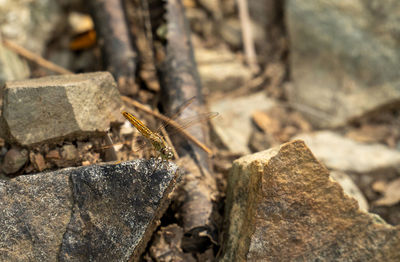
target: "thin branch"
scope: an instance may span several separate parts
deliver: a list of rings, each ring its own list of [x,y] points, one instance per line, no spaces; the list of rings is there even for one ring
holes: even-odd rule
[[[180,127],[182,126],[178,124],[178,123],[171,119],[163,115],[148,108],[142,104],[126,96],[122,96],[122,100],[139,109],[146,113],[150,114],[167,123],[173,127],[177,130],[188,139],[210,155],[214,154],[213,153],[211,149],[210,149],[189,133],[185,130]]]
[[[237,0],[238,4],[239,14],[242,30],[242,33],[244,49],[246,58],[246,61],[253,73],[258,73],[259,69],[257,62],[256,53],[255,51],[252,30],[250,16],[249,16],[247,0]]]
[[[179,156],[169,136],[164,126],[161,126],[160,128],[162,133],[165,140],[170,146],[174,155],[175,160],[176,159],[179,159]]]
[[[3,38],[2,41],[3,45],[15,52],[21,56],[45,68],[51,71],[61,74],[72,74],[74,73],[70,71],[47,60],[42,57],[41,56],[34,53],[15,43]]]

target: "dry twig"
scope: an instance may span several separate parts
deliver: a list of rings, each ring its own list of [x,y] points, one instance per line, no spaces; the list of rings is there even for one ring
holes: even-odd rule
[[[60,74],[72,74],[74,73],[70,71],[49,61],[38,55],[13,42],[3,38],[2,41],[3,45],[25,58],[49,70]]]
[[[238,4],[240,21],[241,21],[242,33],[244,48],[246,59],[247,62],[250,68],[253,72],[254,73],[258,73],[259,69],[257,62],[253,38],[250,18],[249,16],[248,9],[247,0],[237,0]]]

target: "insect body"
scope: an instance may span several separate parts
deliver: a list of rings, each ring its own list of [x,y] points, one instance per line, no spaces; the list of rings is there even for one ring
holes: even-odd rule
[[[158,134],[154,132],[153,132],[141,122],[141,121],[131,114],[125,111],[121,112],[125,118],[145,137],[150,141],[155,150],[159,152],[162,159],[167,160],[169,160],[173,158],[173,154],[172,150],[162,137]]]

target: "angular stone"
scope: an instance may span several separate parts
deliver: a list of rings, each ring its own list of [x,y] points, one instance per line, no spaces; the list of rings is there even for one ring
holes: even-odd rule
[[[289,87],[288,91],[289,101],[293,104],[299,104],[310,109],[303,112],[316,125],[321,127],[341,125],[352,119],[366,114],[380,107],[393,104],[400,101],[400,75],[398,71],[400,64],[400,42],[396,32],[400,32],[400,24],[393,21],[400,20],[400,7],[397,1],[385,1],[375,4],[370,1],[349,0],[345,1],[321,1],[317,0],[305,1],[289,0],[285,6],[290,43],[290,65],[294,85]]]
[[[107,131],[111,122],[118,120],[123,121],[120,111],[122,104],[114,79],[109,72],[98,72],[85,74],[53,76],[27,80],[7,82],[4,92],[3,110],[1,119],[3,136],[11,143],[15,143],[25,146],[30,146],[38,143],[59,141],[67,137],[74,137],[94,135]]]
[[[226,100],[222,100],[216,103],[210,105],[211,111],[219,113],[219,116],[211,119],[212,126],[219,138],[230,151],[234,153],[249,153],[250,151],[248,145],[252,130],[251,115],[256,111],[261,111],[270,109],[271,107],[275,105],[275,101],[267,97],[264,92],[250,95],[251,96],[237,98]]]
[[[170,164],[161,168],[156,160],[138,160],[114,165],[96,165],[84,167],[63,169],[58,171],[18,177],[7,181],[0,181],[0,248],[0,261],[120,261],[137,260],[145,246],[169,202],[169,194],[173,188],[178,174],[176,165]]]
[[[342,188],[335,182],[329,178],[329,172],[313,155],[301,140],[297,140],[269,150],[243,157],[235,161],[229,176],[227,198],[226,215],[227,220],[222,261],[400,261],[400,228],[391,226],[375,215],[363,212],[359,209],[356,201],[344,194]]]
[[[331,169],[351,172],[364,173],[374,172],[384,170],[398,170],[400,167],[400,152],[396,150],[393,150],[381,144],[363,144],[342,136],[330,131],[321,131],[309,134],[301,134],[295,137],[298,139],[304,140],[307,146],[312,150],[316,157],[324,163],[327,167]]]

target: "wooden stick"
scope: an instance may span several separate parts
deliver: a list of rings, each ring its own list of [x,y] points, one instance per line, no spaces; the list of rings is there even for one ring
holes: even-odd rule
[[[242,29],[242,33],[244,49],[246,58],[246,61],[253,73],[258,73],[259,69],[257,62],[256,54],[255,51],[253,38],[250,17],[248,11],[248,9],[247,0],[237,0],[238,3],[239,15]]]
[[[25,58],[51,71],[61,74],[72,74],[74,73],[70,71],[47,60],[42,57],[41,56],[34,53],[15,43],[3,38],[2,41],[3,45]]]
[[[179,131],[184,136],[210,155],[214,154],[213,153],[211,149],[210,149],[189,133],[185,130],[181,128],[181,127],[178,123],[171,119],[163,115],[148,108],[142,104],[126,96],[122,96],[122,100],[139,109],[146,113],[150,114],[167,123]]]

